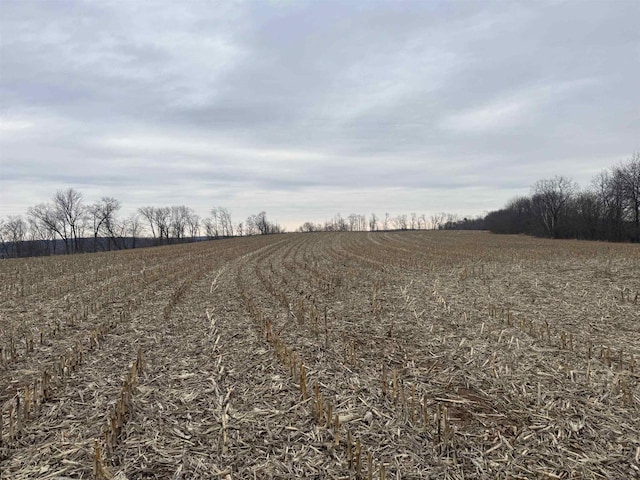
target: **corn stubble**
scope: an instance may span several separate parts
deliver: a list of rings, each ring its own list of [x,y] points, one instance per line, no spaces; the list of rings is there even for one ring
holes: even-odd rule
[[[325,475],[337,478],[371,479],[402,478],[632,478],[640,476],[640,392],[638,371],[640,266],[637,246],[539,240],[474,232],[339,233],[246,239],[117,255],[23,261],[19,268],[0,264],[0,278],[13,280],[0,287],[0,306],[16,315],[0,317],[0,465],[16,479],[38,471],[56,473],[41,466],[17,466],[44,438],[34,434],[69,397],[95,361],[118,356],[116,341],[123,337],[136,346],[116,393],[101,401],[103,422],[85,425],[96,436],[74,449],[58,437],[56,441],[77,456],[63,468],[63,474],[108,479],[137,471],[171,471],[174,478],[257,478]],[[141,438],[154,405],[169,405],[161,390],[143,390],[140,378],[156,378],[173,360],[163,351],[172,345],[164,334],[198,327],[208,347],[213,377],[191,385],[214,383],[213,390],[184,392],[184,406],[196,398],[208,405],[206,437],[190,433],[191,424],[157,431],[158,439]],[[261,368],[279,373],[262,379],[257,374],[230,385],[228,373],[241,370],[247,358],[260,358]],[[271,410],[282,419],[281,429],[258,433],[260,422],[243,420]],[[251,397],[252,389],[264,389],[277,378],[280,403],[265,406],[268,397]],[[179,360],[194,367],[183,378],[198,378],[194,353],[185,345]],[[251,351],[231,352],[230,347],[242,331],[251,342]],[[273,442],[267,455],[248,439],[261,434]],[[163,442],[181,442],[183,455],[161,452]],[[207,471],[187,454],[204,442],[210,449],[197,451]],[[180,316],[192,303],[207,319]],[[57,282],[49,277],[52,265],[62,272]],[[145,452],[135,456],[133,444]],[[213,297],[217,303],[200,306]],[[78,410],[76,424],[84,422]]]

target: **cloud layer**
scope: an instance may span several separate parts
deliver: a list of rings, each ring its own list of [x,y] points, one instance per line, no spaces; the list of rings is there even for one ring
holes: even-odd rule
[[[563,173],[586,185],[592,175],[640,150],[640,91],[635,83],[640,76],[640,3],[634,0],[611,2],[556,1],[544,2],[292,2],[267,0],[251,2],[3,2],[0,18],[0,215],[23,213],[27,207],[50,197],[58,188],[76,187],[92,200],[107,194],[120,199],[128,212],[142,205],[188,204],[204,215],[212,206],[225,205],[238,219],[263,209],[291,228],[305,220],[321,221],[337,212],[457,212],[470,215],[496,208],[540,178]]]

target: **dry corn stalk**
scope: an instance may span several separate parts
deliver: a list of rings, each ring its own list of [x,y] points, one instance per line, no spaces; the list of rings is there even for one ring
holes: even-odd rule
[[[300,372],[300,389],[303,399],[306,399],[307,395],[306,374],[306,369],[303,362],[301,360],[299,368]]]
[[[383,396],[387,396],[387,387],[388,389],[387,381],[388,383],[387,377],[387,373],[386,366],[387,365],[383,364],[382,375],[382,390]]]
[[[99,441],[95,439],[94,446],[94,480],[109,480],[113,478],[113,476],[109,470],[104,466],[102,455],[102,450]]]

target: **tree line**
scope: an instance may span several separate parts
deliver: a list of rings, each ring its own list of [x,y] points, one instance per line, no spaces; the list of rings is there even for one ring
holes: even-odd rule
[[[536,181],[531,188],[530,195],[514,198],[503,208],[475,218],[462,217],[447,212],[429,216],[414,213],[380,217],[373,212],[369,217],[355,213],[344,217],[339,214],[323,223],[306,222],[297,229],[301,232],[328,231],[346,231],[411,230],[429,229],[440,230],[486,230],[501,234],[525,234],[553,238],[568,238],[622,242],[640,242],[640,151],[627,161],[599,173],[586,189],[582,189],[571,179],[562,176]]]
[[[442,213],[434,214],[429,216],[413,212],[409,214],[390,215],[388,212],[383,217],[373,212],[368,217],[364,214],[360,214],[352,213],[345,217],[338,213],[333,218],[326,220],[322,223],[306,222],[299,227],[296,231],[305,233],[312,232],[368,231],[420,230],[443,229],[458,221],[458,215],[447,213]]]
[[[525,234],[555,238],[569,238],[623,242],[640,242],[640,151],[627,161],[597,174],[586,189],[582,189],[571,179],[561,176],[537,181],[531,188],[530,195],[514,198],[503,208],[476,218],[459,218],[456,214],[444,213],[429,215],[416,213],[380,216],[374,212],[368,215],[353,213],[345,217],[339,214],[321,223],[305,222],[296,230],[300,232],[337,231],[364,231],[464,229],[483,230],[506,234]],[[56,192],[50,200],[29,208],[26,215],[12,215],[0,220],[0,258],[105,251],[238,236],[285,233],[285,228],[269,220],[265,211],[251,215],[244,221],[234,223],[228,209],[221,207],[212,208],[209,216],[203,219],[188,206],[144,206],[125,218],[118,216],[122,204],[114,197],[104,197],[93,203],[87,203],[81,192],[71,188]]]
[[[183,205],[175,206],[143,206],[127,217],[120,217],[121,202],[112,197],[104,197],[93,203],[86,202],[83,194],[77,190],[70,188],[55,193],[50,200],[29,208],[26,215],[12,215],[0,220],[0,258],[108,251],[233,237],[284,233],[285,229],[279,224],[268,219],[264,211],[249,216],[243,221],[235,223],[229,210],[223,207],[212,208],[208,217],[202,218],[191,208]],[[442,212],[429,216],[413,212],[409,214],[392,215],[386,212],[383,216],[373,213],[368,216],[354,213],[344,217],[339,213],[322,223],[306,222],[298,228],[298,232],[317,232],[415,230],[448,228],[457,222],[458,216]]]
[[[212,208],[208,217],[202,218],[191,208],[183,205],[158,207],[152,206],[141,207],[127,217],[120,217],[121,202],[112,197],[104,197],[93,203],[86,202],[83,194],[72,188],[55,192],[50,200],[28,208],[26,216],[12,215],[0,220],[0,258],[80,253],[143,247],[247,235],[284,233],[284,229],[278,224],[267,219],[266,211],[251,215],[243,222],[234,223],[228,209],[221,207]]]
[[[504,208],[491,212],[483,218],[481,227],[495,233],[524,234],[554,238],[568,238],[622,242],[640,242],[640,151],[627,161],[598,173],[587,188],[582,189],[571,179],[561,176],[537,181],[531,188],[530,195],[514,198]],[[464,228],[464,225],[458,224],[451,228]]]

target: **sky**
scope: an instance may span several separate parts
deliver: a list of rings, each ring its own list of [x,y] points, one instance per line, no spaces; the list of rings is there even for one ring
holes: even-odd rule
[[[640,0],[519,1],[273,1],[114,1],[0,0],[0,216],[26,213],[28,207],[49,200],[58,189],[76,188],[89,203],[108,195],[121,201],[123,216],[143,205],[188,205],[204,217],[215,206],[227,207],[235,222],[260,211],[292,230],[305,221],[321,222],[337,214],[407,213],[479,215],[501,207],[513,197],[528,194],[534,181],[564,174],[586,187],[595,174],[630,158],[640,147]]]

